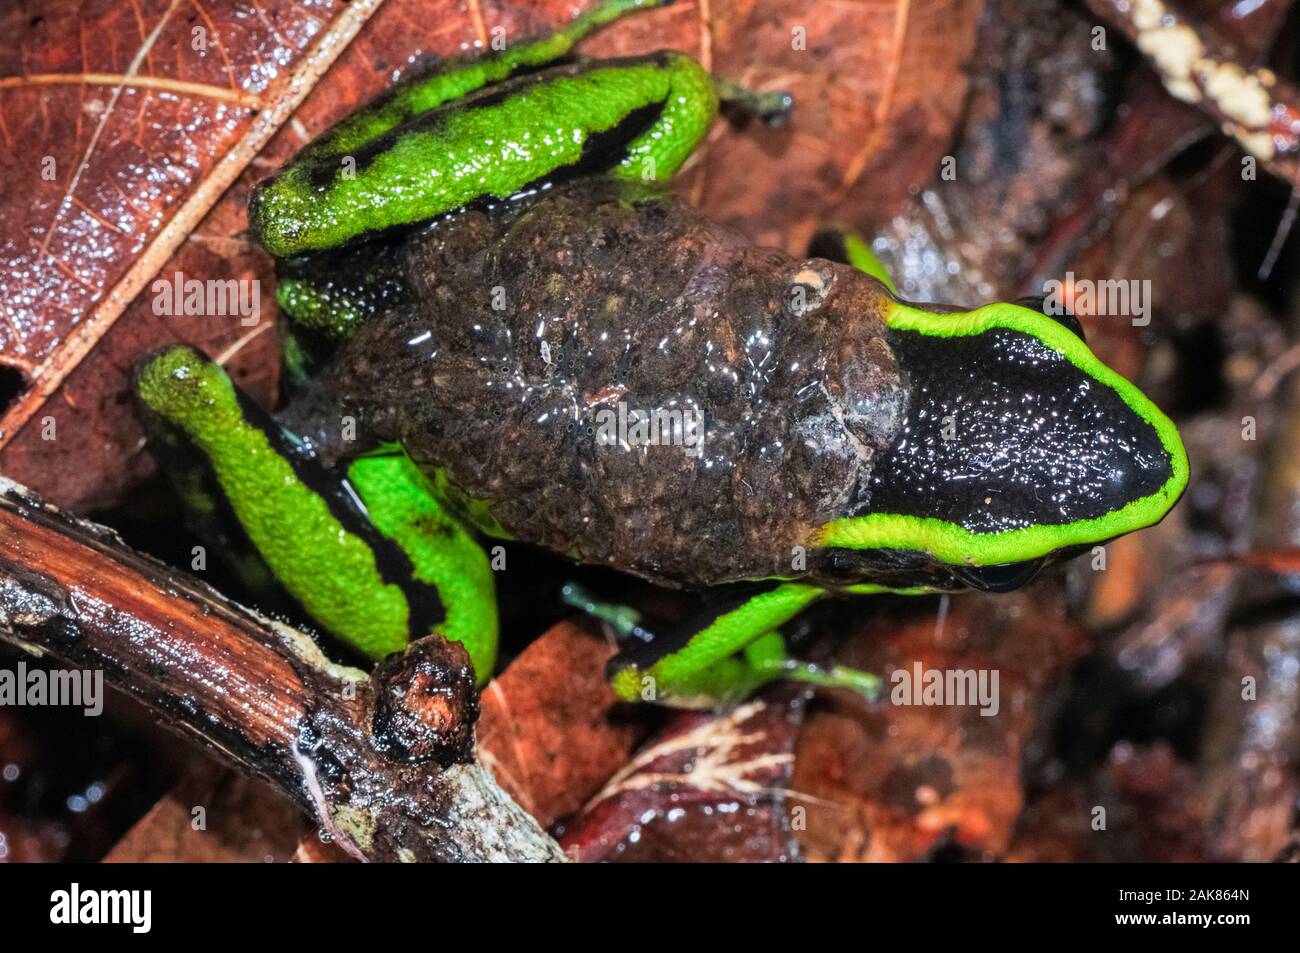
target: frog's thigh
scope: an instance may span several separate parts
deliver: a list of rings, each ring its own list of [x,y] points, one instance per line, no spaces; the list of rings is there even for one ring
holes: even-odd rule
[[[155,427],[161,426],[202,454],[243,530],[279,582],[325,631],[375,659],[404,647],[408,641],[451,622],[435,582],[424,579],[451,578],[404,552],[396,538],[375,527],[346,484],[294,449],[283,432],[240,395],[222,369],[190,348],[176,347],[150,358],[137,373],[136,390]],[[418,516],[408,488],[399,487],[390,495],[375,495],[375,513],[391,527]],[[457,591],[457,631],[468,630],[470,617],[483,606],[480,577]],[[476,644],[466,644],[476,662],[485,661],[479,678],[487,677],[495,640],[495,622]],[[477,593],[477,602],[462,594]]]
[[[785,674],[774,662],[785,658],[779,635],[773,631],[825,593],[817,587],[786,582],[752,597],[737,607],[723,612],[701,627],[680,647],[655,656],[655,642],[616,658],[611,663],[611,681],[616,695],[627,700],[653,700],[680,705],[705,704],[739,698],[762,684]],[[757,652],[745,652],[746,648],[757,643]]]
[[[512,41],[504,49],[491,51],[483,55],[448,59],[431,72],[416,75],[400,83],[344,119],[312,142],[300,155],[314,160],[341,159],[411,118],[476,91],[554,62],[570,55],[576,43],[593,32],[631,12],[663,6],[672,0],[604,0],[578,16],[567,25],[551,33],[517,43]]]
[[[625,179],[669,180],[703,138],[716,112],[717,102],[709,75],[685,54],[669,51],[626,60],[586,62],[540,74],[501,95],[467,105],[451,103],[423,114],[369,143],[352,164],[305,154],[259,185],[250,200],[249,221],[263,246],[279,257],[338,246],[360,235],[425,220],[483,199],[502,198],[565,170],[604,166]],[[527,148],[503,148],[512,143],[535,144]]]

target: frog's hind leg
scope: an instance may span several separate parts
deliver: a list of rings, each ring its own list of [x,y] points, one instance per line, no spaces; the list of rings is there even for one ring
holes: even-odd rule
[[[563,60],[571,55],[575,45],[590,34],[630,13],[671,5],[674,0],[603,0],[573,19],[568,25],[549,33],[479,55],[460,56],[443,61],[430,71],[418,73],[400,82],[314,140],[299,155],[300,159],[320,160],[347,156],[412,118],[476,91],[528,73]]]
[[[738,700],[773,679],[788,679],[829,687],[849,687],[873,699],[879,692],[879,681],[875,676],[839,666],[824,668],[790,659],[778,629],[826,592],[817,587],[793,583],[782,583],[760,593],[736,591],[715,599],[702,613],[669,630],[657,634],[653,642],[628,649],[610,661],[611,686],[619,697],[629,701],[644,700],[685,707],[709,706]]]
[[[262,245],[278,257],[337,247],[355,238],[427,220],[476,202],[502,200],[528,187],[560,176],[606,170],[616,177],[638,181],[668,181],[706,135],[718,106],[710,76],[686,54],[666,51],[630,59],[585,61],[528,74],[420,114],[363,145],[354,156],[321,158],[310,148],[256,188],[250,200],[249,222]]]
[[[386,536],[396,541],[411,563],[413,579],[436,590],[446,615],[434,629],[446,638],[465,645],[482,685],[494,669],[498,635],[498,621],[493,574],[487,555],[464,524],[443,504],[415,464],[397,447],[360,457],[348,466],[347,479],[360,495],[374,525]]]
[[[490,566],[465,529],[427,492],[420,473],[399,453],[374,454],[352,461],[344,478],[323,467],[305,444],[276,424],[239,392],[219,366],[188,347],[173,347],[145,360],[136,374],[136,391],[156,446],[172,446],[202,464],[258,555],[277,581],[324,631],[373,659],[401,649],[411,640],[436,631],[465,645],[481,683],[491,675],[496,646],[496,618]]]
[[[575,18],[569,25],[549,34],[479,56],[452,58],[433,70],[404,80],[312,141],[292,160],[294,165],[355,165],[357,151],[412,118],[467,95],[568,58],[577,42],[599,28],[633,11],[668,5],[673,0],[605,0]],[[349,336],[356,327],[378,308],[391,305],[406,293],[395,247],[380,247],[359,258],[352,248],[282,258],[277,265],[276,304],[291,323],[284,340],[286,366],[291,384],[300,384],[319,362],[316,355]]]

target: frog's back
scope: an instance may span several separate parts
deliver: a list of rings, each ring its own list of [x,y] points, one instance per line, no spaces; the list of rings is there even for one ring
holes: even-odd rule
[[[816,527],[855,509],[866,485],[872,455],[887,443],[902,415],[903,393],[881,323],[879,286],[852,270],[823,261],[800,262],[774,250],[758,248],[668,196],[586,179],[495,210],[470,210],[445,219],[408,241],[403,252],[414,303],[375,318],[349,343],[336,371],[337,384],[380,435],[400,439],[417,463],[442,475],[467,498],[484,502],[499,529],[519,539],[662,581],[698,586],[743,578],[791,575],[792,547],[809,545]],[[850,366],[859,399],[847,425],[842,389]]]

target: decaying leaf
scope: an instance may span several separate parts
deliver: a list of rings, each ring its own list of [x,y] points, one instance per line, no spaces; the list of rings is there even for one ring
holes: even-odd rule
[[[807,828],[798,837],[811,856],[818,859],[901,861],[924,859],[932,850],[950,844],[978,856],[1005,852],[1024,800],[1019,767],[1037,725],[1045,694],[1056,674],[1085,648],[1079,633],[1039,591],[1038,596],[1017,594],[952,598],[950,606],[902,617],[895,613],[878,615],[867,622],[837,656],[844,663],[886,675],[885,697],[877,707],[840,695],[815,709],[800,736],[792,787],[807,804]],[[961,702],[946,688],[943,704],[927,703],[922,689],[929,672],[975,674]],[[983,702],[977,694],[980,683],[992,690]]]
[[[567,621],[556,626],[534,642],[485,690],[477,735],[479,756],[506,790],[545,827],[576,811],[627,759],[638,737],[644,732],[644,717],[620,710],[602,674],[613,649],[602,639],[583,627]]]
[[[803,708],[802,694],[783,689],[721,713],[679,712],[566,826],[560,842],[570,856],[580,861],[788,861],[800,857],[791,830],[803,823],[802,813],[791,811],[788,788],[794,759],[792,748]]]

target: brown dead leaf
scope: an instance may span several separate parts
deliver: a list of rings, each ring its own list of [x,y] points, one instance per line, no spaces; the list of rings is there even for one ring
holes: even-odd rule
[[[5,235],[5,315],[0,340],[4,362],[22,372],[29,384],[0,420],[0,447],[18,438],[2,457],[6,470],[65,503],[87,504],[118,492],[140,438],[125,399],[129,368],[144,349],[181,338],[218,352],[247,332],[234,317],[171,320],[153,314],[150,285],[158,271],[198,277],[247,278],[254,266],[231,257],[219,241],[229,242],[243,216],[209,215],[213,207],[374,10],[378,0],[311,8],[301,4],[254,7],[230,2],[195,7],[175,1],[127,7],[105,1],[89,4],[50,2],[35,13],[9,6],[0,27],[17,41],[0,62],[0,115],[6,140],[27,146],[7,150],[0,173],[27,187],[9,189],[0,203],[0,227]],[[51,405],[50,399],[92,352],[99,359]],[[102,340],[130,304],[133,317],[111,344]],[[185,241],[203,247],[199,257],[170,260]],[[275,363],[262,360],[261,393],[268,395]],[[205,215],[226,227],[191,235]]]
[[[804,693],[785,685],[725,712],[675,712],[667,726],[628,763],[561,833],[561,844],[572,859],[584,862],[620,861],[641,862],[730,862],[787,861],[800,859],[787,800],[793,761],[792,750],[803,712]]]
[[[923,858],[932,849],[949,844],[976,854],[1001,854],[1006,850],[1023,801],[1019,771],[1028,739],[1036,727],[1042,695],[1065,665],[1082,653],[1085,645],[1078,630],[1064,619],[1057,600],[1040,585],[1035,591],[989,596],[967,595],[952,599],[947,611],[917,611],[911,619],[883,612],[872,617],[836,657],[843,663],[886,674],[885,701],[867,710],[860,701],[843,695],[810,716],[800,736],[792,788],[807,800],[807,826],[798,837],[811,858],[856,861],[909,861]],[[981,715],[979,705],[892,705],[893,671],[913,672],[917,664],[924,670],[984,670],[998,673],[998,711],[990,716]]]
[[[1193,766],[1177,758],[1165,743],[1139,747],[1126,742],[1116,745],[1105,764],[1091,778],[1066,777],[1038,795],[1022,814],[1005,859],[1017,862],[1091,863],[1100,862],[1199,863],[1211,858],[1204,845],[1204,806],[1195,787],[1196,777]],[[1106,809],[1106,828],[1096,829],[1098,807]]]
[[[577,624],[563,621],[532,643],[483,693],[477,740],[480,759],[492,770],[500,784],[545,827],[579,809],[627,760],[638,738],[644,733],[644,711],[634,714],[616,710],[617,702],[604,678],[604,667],[613,650],[604,639]]]
[[[104,858],[106,863],[245,862],[284,862],[293,857],[310,825],[297,807],[263,781],[242,776],[211,761],[196,761],[190,772],[131,829]]]
[[[695,179],[684,180],[692,197],[710,215],[741,230],[756,242],[803,254],[816,230],[831,222],[852,224],[887,218],[932,177],[951,140],[967,86],[966,65],[972,53],[983,0],[868,0],[847,4],[816,3],[811,0],[736,0],[711,4],[702,21],[701,60],[715,72],[759,90],[786,90],[795,94],[796,110],[788,126],[767,130],[752,124],[737,136],[716,129]]]

